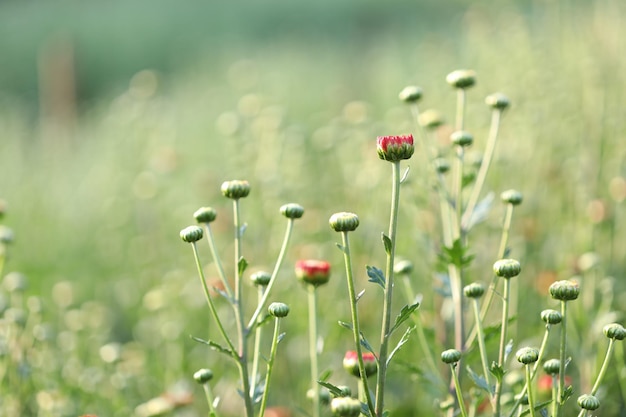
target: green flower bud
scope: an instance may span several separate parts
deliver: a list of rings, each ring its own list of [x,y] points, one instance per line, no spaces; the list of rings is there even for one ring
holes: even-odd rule
[[[345,232],[354,231],[359,225],[359,219],[357,215],[353,213],[345,212],[334,213],[329,220],[330,227],[337,232]]]
[[[339,397],[351,397],[352,393],[352,391],[350,387],[345,385],[340,385],[336,387],[340,390],[340,395],[337,396]]]
[[[193,374],[193,377],[196,382],[200,384],[205,384],[212,380],[213,376],[213,372],[209,369],[204,368],[197,371]]]
[[[342,363],[343,367],[347,372],[356,377],[360,377],[360,374],[358,358],[358,354],[355,350],[351,350],[346,352]],[[369,377],[376,374],[378,368],[377,365],[376,358],[373,353],[369,352],[363,352],[362,355],[366,377]]]
[[[449,364],[453,364],[457,362],[461,359],[461,352],[455,349],[448,349],[441,353],[441,359],[444,363]]]
[[[286,304],[279,302],[274,302],[269,305],[268,310],[269,314],[273,316],[278,318],[282,318],[287,316],[289,312],[289,306]]]
[[[455,70],[447,75],[446,80],[449,84],[455,88],[460,89],[465,89],[473,86],[476,82],[476,75],[475,71],[471,70]]]
[[[433,130],[444,124],[444,119],[441,113],[433,109],[429,109],[419,114],[418,119],[418,123],[426,129]]]
[[[216,218],[217,214],[216,210],[211,207],[202,207],[195,211],[193,215],[198,223],[209,223],[213,222]]]
[[[450,165],[448,161],[444,158],[438,158],[433,161],[433,163],[436,171],[441,174],[444,174],[450,170]]]
[[[541,319],[547,324],[557,324],[561,323],[562,319],[562,316],[560,312],[552,309],[546,309],[541,312]]]
[[[494,108],[492,109],[503,110],[510,106],[510,100],[504,94],[500,93],[494,93],[486,97],[485,102],[488,106]]]
[[[26,277],[24,274],[17,272],[9,272],[5,277],[3,281],[3,285],[7,292],[24,292],[28,286],[28,282]]]
[[[549,359],[551,360],[547,360],[543,365],[543,368],[545,372],[549,375],[554,376],[559,374],[560,368],[560,360],[558,359]]]
[[[539,351],[537,349],[529,347],[525,347],[520,349],[516,353],[516,357],[519,362],[526,365],[534,363],[538,360],[539,355]]]
[[[14,240],[14,233],[12,229],[6,226],[2,225],[0,225],[0,243],[7,244],[11,244]]]
[[[349,397],[336,397],[331,402],[331,411],[334,416],[343,417],[358,417],[361,412],[361,402],[357,399]]]
[[[396,262],[394,266],[394,272],[397,274],[410,274],[413,270],[413,263],[407,260],[402,260],[397,262]]]
[[[594,396],[589,394],[584,394],[580,396],[579,395],[577,402],[580,407],[585,410],[595,410],[599,408],[600,406],[600,402],[597,397]]]
[[[405,159],[410,159],[414,152],[414,140],[412,134],[407,135],[385,136],[377,136],[377,152],[380,159],[388,161],[395,162]]]
[[[265,271],[260,271],[251,275],[250,278],[254,285],[257,286],[267,286],[269,283],[271,279],[271,274]]]
[[[290,203],[284,205],[280,207],[280,213],[284,216],[289,219],[298,219],[302,217],[304,213],[304,208],[298,204],[294,203]]]
[[[422,88],[417,86],[406,86],[399,94],[399,99],[407,103],[414,103],[420,100],[423,94]]]
[[[473,142],[473,135],[466,131],[456,131],[451,134],[451,140],[454,145],[464,147],[470,146]]]
[[[626,329],[622,325],[615,323],[606,325],[603,329],[603,332],[607,338],[617,340],[623,340],[626,336]]]
[[[522,193],[516,190],[511,189],[505,191],[501,193],[500,197],[502,202],[516,206],[517,205],[521,204],[523,200],[523,196]]]
[[[569,280],[561,280],[553,283],[549,288],[549,292],[552,298],[558,300],[565,301],[569,301],[577,299],[580,291],[579,286],[575,281]]]
[[[325,405],[325,406],[329,404],[330,404],[330,392],[326,389],[322,389],[322,387],[319,391],[319,396],[320,404]],[[308,400],[313,400],[315,394],[313,390],[312,389],[308,389],[306,395]]]
[[[304,283],[312,285],[316,287],[328,283],[330,276],[330,265],[328,262],[319,260],[300,260],[296,262],[295,269],[295,273],[297,278]]]
[[[495,262],[493,266],[494,273],[498,276],[507,279],[518,276],[521,271],[521,266],[518,260],[511,259],[502,259]]]
[[[193,225],[195,226],[190,226],[185,228],[180,231],[180,235],[181,239],[185,242],[192,243],[200,240],[203,236],[203,230],[201,227]]]
[[[221,190],[223,195],[228,198],[236,200],[242,198],[248,197],[250,190],[250,185],[248,181],[242,180],[233,180],[224,182],[221,186]]]
[[[483,285],[479,283],[472,283],[466,286],[465,286],[463,290],[466,297],[471,298],[478,298],[482,297],[485,291],[485,289]]]

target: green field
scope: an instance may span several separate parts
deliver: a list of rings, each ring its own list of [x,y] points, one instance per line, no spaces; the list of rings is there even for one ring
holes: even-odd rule
[[[490,112],[483,99],[496,90],[507,94],[512,104],[503,117],[496,153],[482,196],[495,192],[494,202],[484,221],[472,229],[467,246],[474,259],[466,271],[466,282],[491,280],[505,208],[497,196],[511,187],[524,193],[524,202],[515,210],[509,242],[510,256],[522,262],[522,273],[515,284],[510,333],[515,348],[540,344],[543,328],[538,312],[558,306],[546,293],[551,282],[581,275],[581,303],[572,309],[569,355],[574,396],[567,404],[576,413],[576,398],[590,389],[607,347],[602,326],[623,320],[624,291],[626,164],[624,103],[626,92],[626,4],[618,0],[578,1],[322,1],[305,4],[276,0],[264,2],[132,2],[0,2],[0,166],[0,196],[7,204],[2,221],[16,236],[7,248],[0,311],[0,416],[139,416],[136,406],[169,391],[193,394],[192,402],[163,415],[207,416],[206,400],[191,376],[200,367],[212,368],[220,416],[243,416],[235,366],[189,336],[219,339],[202,294],[191,250],[178,236],[180,229],[195,223],[192,214],[200,206],[212,206],[219,212],[212,229],[228,276],[234,275],[231,202],[219,193],[223,181],[246,178],[251,184],[251,195],[241,201],[241,217],[247,225],[242,251],[250,266],[243,276],[260,269],[271,270],[280,250],[285,224],[278,207],[296,201],[306,209],[298,221],[271,299],[292,306],[281,327],[286,334],[279,346],[268,404],[289,408],[294,415],[310,415],[306,392],[309,387],[306,292],[293,276],[297,259],[327,259],[333,268],[329,285],[319,288],[320,372],[332,370],[331,383],[357,385],[340,364],[346,350],[354,348],[350,332],[336,323],[350,320],[343,259],[335,244],[342,238],[327,226],[330,215],[342,211],[357,212],[361,223],[351,239],[357,289],[368,289],[359,303],[364,333],[377,342],[380,325],[380,291],[366,280],[365,265],[386,265],[380,234],[388,228],[390,168],[376,154],[377,135],[420,134],[409,109],[397,96],[407,84],[424,87],[420,110],[438,109],[447,121],[436,133],[437,145],[446,150],[454,123],[456,94],[444,79],[454,69],[471,68],[477,72],[477,85],[468,90],[466,127],[475,137],[466,160],[480,157],[489,130]],[[424,296],[420,310],[428,340],[437,355],[453,343],[436,259],[443,245],[436,196],[425,150],[418,140],[407,181],[402,185],[397,255],[414,263],[412,288]],[[386,405],[392,416],[441,414],[436,404],[448,395],[412,368],[422,369],[424,355],[415,339],[409,340],[390,369]],[[621,343],[599,394],[601,415],[623,415],[626,387]],[[217,277],[207,244],[199,241],[200,256],[209,280]],[[69,49],[75,76],[54,68],[54,57]],[[13,270],[24,274],[29,284],[23,292],[12,288]],[[595,253],[600,261],[589,272],[580,260],[582,254]],[[255,290],[246,280],[247,316],[254,310]],[[54,89],[69,79],[76,88],[72,96]],[[214,298],[221,314],[230,318],[226,300]],[[494,309],[486,324],[499,321],[499,298]],[[42,100],[45,77],[52,92]],[[487,349],[495,353],[498,341],[493,337]],[[406,301],[398,289],[396,308]],[[547,347],[556,355],[557,338]],[[507,369],[521,369],[512,358]]]

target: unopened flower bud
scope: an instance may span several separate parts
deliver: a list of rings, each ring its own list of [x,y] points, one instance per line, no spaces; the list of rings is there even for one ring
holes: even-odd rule
[[[203,230],[201,227],[193,225],[195,226],[190,226],[185,228],[180,231],[180,236],[182,240],[186,242],[191,243],[198,241],[203,238]]]
[[[521,204],[523,200],[523,196],[522,193],[516,190],[511,189],[505,191],[501,193],[500,197],[502,202],[516,206],[517,205]]]
[[[405,159],[409,159],[414,153],[414,140],[411,134],[406,135],[386,136],[381,136],[377,137],[377,152],[380,159],[388,161],[395,162]]]
[[[248,196],[250,191],[250,185],[248,181],[242,180],[232,180],[224,182],[221,186],[221,190],[223,195],[228,198],[238,200],[236,199],[244,198]]]
[[[286,317],[289,313],[289,309],[290,310],[288,305],[280,302],[273,302],[273,303],[269,305],[268,310],[269,314],[275,317],[280,318]]]
[[[330,227],[337,232],[345,232],[354,231],[359,225],[359,219],[357,215],[353,213],[345,212],[334,213],[329,220]]]
[[[355,350],[351,350],[346,352],[343,361],[343,366],[346,371],[352,375],[356,377],[360,377],[358,354]],[[369,352],[363,352],[362,355],[366,377],[369,377],[377,373],[377,365],[376,358],[373,353]]]
[[[253,274],[249,277],[255,286],[267,286],[269,283],[271,279],[271,274],[265,271],[259,271]]]
[[[543,368],[546,373],[552,376],[558,375],[560,370],[560,360],[558,359],[551,359],[547,361],[543,364]]]
[[[209,369],[200,369],[193,374],[193,377],[196,382],[200,384],[205,384],[209,382],[213,377],[213,372]]]
[[[483,285],[479,283],[472,283],[464,287],[463,292],[464,290],[464,295],[469,298],[479,298],[483,296],[485,289]]]
[[[280,213],[284,216],[289,219],[298,219],[302,217],[304,213],[304,208],[298,204],[294,203],[290,203],[284,205],[280,207]]]
[[[473,142],[473,135],[466,131],[456,131],[451,134],[450,139],[451,137],[452,144],[459,146],[464,147],[470,146]]]
[[[521,270],[521,266],[518,260],[510,259],[502,259],[495,262],[493,266],[494,273],[498,276],[507,279],[514,277],[520,274]]]
[[[561,323],[562,319],[562,316],[560,312],[552,309],[547,309],[542,311],[540,315],[542,320],[547,324],[557,324]]]
[[[607,324],[603,329],[603,332],[607,338],[617,340],[623,340],[626,336],[626,329],[621,325],[617,323]]]
[[[539,351],[537,349],[529,347],[525,347],[520,349],[516,353],[516,357],[519,362],[526,365],[534,363],[538,360],[539,355]]]
[[[579,286],[575,281],[569,280],[561,280],[553,283],[549,288],[549,292],[552,298],[557,300],[564,301],[569,301],[577,299],[580,291]]]
[[[330,402],[330,392],[326,389],[320,389],[319,392],[319,400],[320,404],[327,406]],[[308,400],[313,400],[315,393],[312,389],[308,389],[306,395]]]
[[[455,349],[448,349],[441,353],[441,359],[444,363],[449,364],[453,364],[457,362],[461,359],[461,352]]]
[[[340,385],[336,387],[339,389],[340,393],[338,396],[339,397],[349,397],[352,395],[352,391],[350,387],[345,385]]]
[[[444,158],[438,158],[433,161],[433,163],[436,171],[441,174],[444,174],[450,170],[450,165],[448,161]]]
[[[577,402],[580,407],[585,410],[595,410],[599,408],[600,406],[600,402],[597,397],[594,396],[589,394],[584,394],[580,396],[579,395]]]
[[[198,223],[208,223],[212,222],[216,219],[217,215],[216,210],[211,207],[202,207],[195,211],[193,215]]]
[[[437,128],[444,124],[444,119],[441,113],[434,109],[430,109],[421,113],[418,117],[418,123],[425,128],[432,130]]]
[[[306,284],[312,285],[317,287],[326,283],[329,281],[330,273],[330,265],[328,262],[319,260],[300,260],[296,262],[295,269],[296,277],[301,281]]]
[[[336,397],[331,402],[331,411],[334,416],[341,417],[358,417],[361,412],[361,402],[357,399],[349,397]]]
[[[503,110],[510,106],[510,100],[504,94],[500,93],[494,93],[486,97],[485,102],[488,106],[494,108],[492,109]]]
[[[399,99],[407,103],[414,103],[420,100],[423,94],[422,88],[417,86],[406,86],[399,94]]]
[[[3,285],[7,292],[22,292],[26,290],[28,285],[28,281],[25,275],[19,272],[10,272],[5,276],[3,281]]]
[[[455,70],[447,75],[446,80],[449,84],[455,88],[461,89],[465,89],[473,86],[476,82],[476,75],[475,71],[471,70]]]
[[[407,260],[402,260],[397,262],[396,262],[394,266],[394,273],[399,274],[410,274],[413,270],[413,263]]]

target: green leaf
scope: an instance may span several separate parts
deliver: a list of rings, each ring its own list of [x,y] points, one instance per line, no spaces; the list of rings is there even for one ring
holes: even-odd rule
[[[328,369],[321,374],[319,378],[319,381],[326,382],[332,375],[333,371],[330,369]]]
[[[547,416],[547,414],[544,409],[549,406],[552,402],[552,400],[548,400],[537,404],[533,407],[535,411],[539,411],[543,413],[541,414]],[[521,417],[530,414],[530,408],[528,408],[519,415]]]
[[[469,265],[474,258],[474,255],[467,255],[468,248],[464,247],[460,239],[456,239],[453,243],[451,247],[444,247],[442,253],[439,254],[439,260],[445,264],[453,264],[459,268],[463,268]]]
[[[388,236],[383,233],[382,234],[382,240],[384,245],[385,251],[387,255],[390,255],[393,249],[392,241],[391,240]]]
[[[475,373],[470,367],[471,366],[466,366],[466,368],[468,372],[468,374],[476,386],[481,389],[488,393],[489,395],[493,395],[495,390],[494,389],[494,388],[489,385],[484,377]]]
[[[242,257],[241,256],[238,262],[238,268],[239,276],[242,276],[248,265],[248,262]]]
[[[317,383],[322,386],[328,389],[335,397],[340,397],[343,393],[343,391],[338,387],[332,384],[322,380],[318,380]]]
[[[569,385],[564,390],[561,399],[561,404],[564,404],[573,394],[573,386]]]
[[[411,305],[405,305],[401,310],[401,311],[396,318],[394,324],[388,333],[391,334],[403,323],[408,320],[413,312],[419,308],[420,304],[421,303],[417,302]]]
[[[504,375],[505,375],[506,371],[499,365],[494,361],[491,365],[489,369],[489,370],[496,378],[498,382],[501,382]]]
[[[345,328],[349,330],[351,330],[353,329],[353,325],[350,323],[339,320],[338,323],[340,326]]]
[[[345,253],[345,247],[342,245],[338,243],[336,243],[337,248],[344,253]]]
[[[387,364],[388,366],[391,361],[393,357],[402,346],[407,343],[410,337],[411,333],[415,330],[416,326],[409,326],[411,327],[407,328],[401,339],[390,353],[387,359]]]
[[[269,322],[273,318],[271,315],[267,314],[261,318],[259,319],[254,323],[252,325],[248,330],[248,335],[252,334],[256,328],[261,326]]]
[[[379,285],[384,289],[386,284],[385,283],[385,279],[383,271],[373,266],[366,266],[367,275],[369,276],[369,280],[368,281]]]
[[[232,358],[236,358],[236,354],[231,350],[222,346],[214,341],[201,339],[194,336],[190,336],[192,339],[200,343],[202,343],[208,345],[211,349],[216,351],[227,355]]]
[[[284,338],[286,334],[284,331],[283,333],[279,334],[278,338],[277,339],[277,344],[281,342]]]
[[[375,352],[373,348],[366,338],[365,338],[363,334],[361,332],[360,337],[360,342],[362,347],[364,348],[368,351],[374,354],[374,356],[376,356]]]

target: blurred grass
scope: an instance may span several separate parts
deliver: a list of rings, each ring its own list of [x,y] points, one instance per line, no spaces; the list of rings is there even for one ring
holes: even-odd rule
[[[192,222],[191,213],[202,204],[218,208],[217,234],[223,256],[230,256],[230,206],[218,193],[222,180],[248,178],[253,189],[242,210],[247,223],[245,255],[252,266],[270,268],[281,242],[283,223],[277,207],[293,200],[308,210],[298,224],[277,297],[293,306],[291,318],[306,317],[297,297],[305,295],[291,278],[291,264],[303,256],[331,259],[335,272],[329,288],[323,288],[320,311],[333,311],[320,325],[327,336],[321,367],[332,367],[338,379],[343,378],[339,365],[350,338],[334,322],[347,319],[347,309],[337,308],[336,294],[343,294],[342,264],[326,219],[335,211],[356,211],[363,222],[352,240],[362,287],[365,264],[382,266],[384,259],[378,236],[386,228],[388,173],[372,149],[375,135],[414,131],[408,110],[396,101],[397,92],[407,84],[422,84],[426,92],[422,108],[436,107],[452,118],[455,96],[443,79],[450,70],[466,66],[477,70],[479,84],[470,92],[469,129],[476,135],[476,148],[481,150],[490,117],[482,99],[497,89],[511,97],[514,107],[506,114],[496,160],[486,188],[497,192],[516,187],[526,196],[515,217],[511,255],[521,260],[524,269],[519,300],[538,299],[538,303],[526,303],[517,323],[520,341],[538,335],[537,312],[550,305],[545,291],[552,280],[578,273],[576,258],[590,250],[602,257],[602,276],[622,277],[626,246],[622,244],[624,185],[624,104],[626,35],[619,19],[626,11],[621,1],[593,2],[507,2],[498,7],[485,2],[397,2],[383,6],[375,2],[319,2],[298,6],[285,2],[246,3],[242,10],[229,3],[190,2],[185,8],[169,2],[0,4],[0,50],[13,60],[31,63],[0,68],[3,94],[0,191],[10,205],[6,223],[17,232],[8,267],[27,274],[32,289],[53,310],[59,281],[72,281],[75,294],[68,307],[88,313],[91,299],[106,310],[106,321],[80,350],[86,370],[101,363],[94,351],[105,342],[119,342],[139,351],[144,359],[135,388],[118,411],[119,416],[202,366],[215,366],[218,374],[234,374],[185,336],[207,337],[205,314],[189,248],[178,240],[178,230]],[[70,141],[42,136],[32,114],[36,87],[35,57],[43,38],[64,29],[75,39],[81,107],[79,124]],[[425,296],[425,314],[436,305],[431,268],[439,242],[429,191],[418,149],[404,193],[400,254],[416,263],[416,286]],[[275,380],[280,387],[272,401],[302,407],[301,394],[306,390],[305,319],[285,322],[288,334]],[[469,279],[481,279],[491,271],[503,209],[496,203],[487,221],[476,230],[471,242],[476,258]],[[400,372],[389,404],[415,401]],[[83,403],[107,416],[107,394],[83,394]],[[363,312],[372,338],[376,337],[378,311]],[[617,279],[616,304],[623,304],[623,284]],[[225,396],[232,387],[226,377],[217,389]],[[362,302],[376,302],[370,289]],[[418,400],[430,407],[432,397]]]

